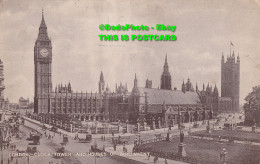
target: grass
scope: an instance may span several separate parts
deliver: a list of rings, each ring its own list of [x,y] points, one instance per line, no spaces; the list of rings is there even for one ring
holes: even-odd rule
[[[194,158],[204,163],[213,164],[217,163],[216,164],[220,163],[220,152],[221,152],[224,147],[228,153],[226,157],[227,163],[230,164],[258,164],[260,160],[260,147],[255,145],[253,145],[233,143],[226,142],[222,143],[216,141],[212,141],[200,139],[184,138],[184,142],[186,145],[185,150],[186,148],[187,156],[190,157]],[[179,140],[180,139],[176,138],[172,141],[161,141],[147,144],[147,145],[151,146],[151,151],[160,151],[170,153],[178,153],[178,148]]]

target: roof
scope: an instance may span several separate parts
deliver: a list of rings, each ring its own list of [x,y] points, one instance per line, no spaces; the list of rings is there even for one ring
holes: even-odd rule
[[[187,91],[185,93],[179,90],[166,90],[150,88],[146,88],[138,87],[139,94],[145,96],[145,93],[147,93],[148,99],[148,103],[151,104],[161,104],[165,103],[166,104],[187,104],[189,105],[196,104],[200,103],[199,95],[195,92],[191,92]]]

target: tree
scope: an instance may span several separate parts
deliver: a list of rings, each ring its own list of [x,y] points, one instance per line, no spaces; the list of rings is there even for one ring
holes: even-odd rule
[[[245,102],[244,109],[247,110],[260,110],[260,85],[253,87],[252,92],[249,93],[245,98],[246,104]]]

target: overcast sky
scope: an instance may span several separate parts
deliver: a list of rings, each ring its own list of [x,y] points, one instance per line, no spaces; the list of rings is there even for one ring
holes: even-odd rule
[[[157,88],[160,84],[160,78],[163,68],[165,54],[168,53],[168,62],[172,79],[173,87],[181,88],[182,81],[189,77],[194,87],[197,81],[200,90],[204,81],[205,84],[217,85],[220,93],[221,56],[223,51],[226,58],[230,51],[230,39],[233,43],[235,54],[239,53],[241,62],[240,104],[244,98],[254,85],[260,85],[260,0],[230,0],[202,1],[194,0],[181,1],[130,0],[126,1],[116,0],[99,1],[67,0],[2,0],[0,4],[0,59],[4,62],[5,84],[6,88],[4,96],[12,102],[17,102],[20,96],[32,99],[34,95],[34,60],[33,47],[38,34],[38,30],[41,20],[42,8],[44,8],[44,16],[48,29],[48,33],[51,38],[53,47],[52,75],[53,87],[57,84],[70,82],[74,91],[91,91],[96,92],[98,88],[98,82],[101,70],[103,71],[106,84],[114,91],[115,83],[128,83],[128,89],[132,90],[135,72],[137,75],[139,86],[144,86],[147,78],[153,80],[153,87]],[[177,36],[177,42],[160,42],[150,41],[146,42],[130,41],[105,42],[99,40],[98,34],[160,34],[158,35],[173,34]],[[177,27],[175,33],[158,31],[138,32],[129,31],[123,32],[104,32],[99,30],[99,25],[107,23],[112,25],[123,24],[145,25],[154,27],[158,24],[173,25]]]

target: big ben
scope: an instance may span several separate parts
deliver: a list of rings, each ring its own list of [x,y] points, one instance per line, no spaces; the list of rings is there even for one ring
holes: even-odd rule
[[[42,14],[42,18],[40,26],[37,40],[35,41],[34,52],[34,65],[35,85],[34,106],[34,113],[50,113],[50,98],[52,90],[51,68],[52,58],[52,48],[51,41],[48,36],[47,30],[47,26],[46,26],[43,13]]]

